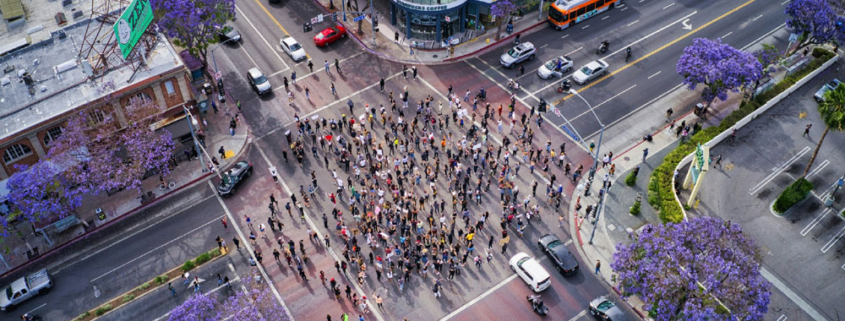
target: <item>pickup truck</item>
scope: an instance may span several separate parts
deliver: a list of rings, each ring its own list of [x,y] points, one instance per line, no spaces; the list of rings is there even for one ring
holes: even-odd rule
[[[52,279],[46,269],[45,269],[14,281],[3,290],[4,294],[0,295],[0,310],[7,311],[13,310],[15,306],[41,293],[46,293],[53,285]]]

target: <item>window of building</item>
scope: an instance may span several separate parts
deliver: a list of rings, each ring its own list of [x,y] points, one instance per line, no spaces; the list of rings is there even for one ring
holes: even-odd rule
[[[134,95],[134,97],[143,99],[144,100],[151,100],[151,97],[147,94],[143,92],[138,92],[138,93]]]
[[[48,145],[62,134],[62,128],[59,126],[55,126],[57,127],[50,128],[47,132],[43,139],[44,145]]]
[[[15,144],[10,146],[5,150],[4,155],[4,161],[7,165],[15,161],[32,153],[30,147],[20,144]]]
[[[175,91],[175,89],[172,81],[169,80],[164,83],[166,88],[167,94],[170,96],[172,96],[176,94]]]
[[[106,115],[105,112],[100,109],[93,109],[88,112],[89,119],[88,117],[88,119],[91,124],[89,125],[97,124],[104,121],[106,119]]]

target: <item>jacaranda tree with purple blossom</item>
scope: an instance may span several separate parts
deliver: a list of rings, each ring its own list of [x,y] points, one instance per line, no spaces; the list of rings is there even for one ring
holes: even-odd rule
[[[789,16],[785,24],[795,33],[801,35],[801,41],[792,53],[811,44],[824,44],[840,37],[840,33],[837,29],[835,23],[837,18],[832,8],[826,0],[791,0],[787,5],[784,12]]]
[[[208,68],[207,50],[209,46],[218,42],[217,32],[228,22],[233,20],[235,16],[235,0],[151,0],[150,2],[157,19],[157,24],[161,29],[176,45],[186,48],[193,55],[200,58],[204,66]]]
[[[762,44],[762,48],[754,52],[753,54],[761,64],[762,76],[761,78],[765,78],[769,77],[771,72],[772,73],[776,71],[775,66],[782,56],[780,51],[774,46],[770,44]],[[760,83],[758,79],[755,83],[752,93],[756,92]],[[753,95],[749,95],[748,99],[754,99]]]
[[[703,217],[677,223],[668,223],[664,225],[647,225],[631,244],[618,244],[611,263],[625,294],[639,296],[643,301],[652,306],[657,320],[762,320],[770,301],[770,285],[760,274],[760,255],[754,241],[743,234],[740,226],[717,218]]]
[[[702,92],[702,98],[707,104],[707,108],[717,98],[723,101],[727,99],[728,91],[739,92],[740,88],[748,87],[756,83],[763,76],[761,63],[754,55],[742,51],[723,43],[718,39],[712,40],[704,38],[693,39],[693,44],[685,48],[676,66],[676,71],[684,78],[684,82],[690,90],[694,90],[700,83],[706,86]]]
[[[9,178],[7,185],[9,192],[9,199],[14,209],[10,216],[0,216],[0,223],[2,223],[2,230],[0,236],[7,236],[9,229],[9,221],[16,218],[35,223],[43,220],[60,219],[72,214],[81,205],[84,188],[74,188],[74,184],[64,175],[59,171],[53,163],[42,160],[31,166],[23,165],[15,165],[16,172]]]
[[[171,311],[168,321],[192,321],[196,320],[213,321],[223,320],[236,321],[289,321],[288,314],[276,300],[266,282],[256,282],[255,278],[259,273],[253,273],[252,277],[243,278],[244,288],[233,287],[231,295],[221,302],[214,294],[196,294]]]
[[[497,20],[497,29],[496,40],[499,40],[501,37],[502,30],[506,23],[510,18],[512,13],[517,7],[509,0],[500,0],[493,3],[491,7],[491,14],[495,16]]]
[[[223,320],[216,308],[218,301],[214,294],[205,294],[199,293],[192,296],[174,309],[170,311],[168,321],[184,321],[195,320],[214,321]]]
[[[79,112],[69,118],[61,136],[51,144],[48,157],[54,162],[65,168],[72,181],[85,187],[92,192],[107,191],[117,189],[134,189],[141,192],[142,180],[147,172],[154,172],[164,176],[170,174],[169,161],[174,149],[173,137],[168,130],[153,130],[154,124],[162,119],[162,109],[153,100],[138,97],[130,99],[123,109],[126,125],[121,124],[114,112],[96,108]]]

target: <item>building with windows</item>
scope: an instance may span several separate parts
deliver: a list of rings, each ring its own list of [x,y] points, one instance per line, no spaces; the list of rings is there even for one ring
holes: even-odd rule
[[[461,36],[468,30],[475,30],[484,26],[478,22],[490,21],[490,7],[494,0],[390,0],[389,18],[391,24],[403,30],[406,38],[422,41],[429,41],[439,44],[452,38]]]
[[[152,43],[145,65],[137,69],[127,63],[107,70],[92,70],[96,62],[78,58],[88,21],[83,21],[51,33],[48,39],[11,52],[0,58],[0,140],[0,152],[3,156],[0,166],[0,201],[4,199],[5,180],[16,172],[15,165],[24,164],[31,165],[45,157],[52,141],[62,134],[62,127],[69,116],[81,110],[106,110],[96,118],[114,117],[123,125],[127,125],[123,110],[130,98],[139,96],[156,101],[164,111],[166,120],[159,123],[160,127],[171,131],[175,141],[191,133],[184,115],[183,106],[195,102],[190,86],[190,73],[170,43],[162,36]]]

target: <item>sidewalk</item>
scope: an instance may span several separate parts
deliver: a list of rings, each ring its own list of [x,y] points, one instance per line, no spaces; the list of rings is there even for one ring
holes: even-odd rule
[[[97,195],[85,195],[81,205],[76,211],[76,215],[81,223],[59,232],[53,227],[43,227],[49,239],[35,233],[36,226],[29,222],[18,222],[16,226],[20,237],[9,237],[4,239],[3,259],[6,264],[0,264],[1,278],[10,278],[50,266],[55,266],[72,259],[78,255],[69,250],[63,251],[61,257],[54,254],[74,244],[89,241],[105,227],[121,221],[127,217],[139,212],[162,200],[170,197],[213,175],[195,159],[189,159],[184,153],[185,149],[192,148],[192,145],[178,143],[178,137],[173,138],[177,141],[171,164],[171,174],[165,177],[169,185],[166,189],[160,186],[159,175],[152,175],[143,181],[143,197],[135,190],[122,190],[111,194],[102,192]],[[205,139],[209,154],[213,157],[220,145],[236,155],[230,159],[239,159],[248,144],[250,128],[244,121],[240,119],[235,135],[230,135],[228,130],[229,122],[236,109],[233,104],[234,99],[228,97],[231,115],[227,116],[225,110],[221,106],[217,115],[211,109],[207,115],[202,115],[198,118],[199,126],[205,133]],[[221,171],[231,163],[226,160],[220,160]],[[97,217],[100,210],[105,214],[104,220]],[[196,97],[197,89],[192,86]]]
[[[449,52],[445,49],[435,49],[415,48],[411,50],[414,40],[403,37],[404,32],[400,32],[400,42],[394,42],[394,33],[397,27],[390,24],[388,15],[384,11],[380,10],[379,5],[374,5],[379,17],[378,30],[375,36],[375,45],[373,34],[372,19],[368,17],[363,20],[361,31],[358,31],[358,23],[351,20],[357,15],[347,14],[347,22],[342,21],[340,13],[338,24],[342,24],[348,31],[349,35],[359,43],[364,49],[385,59],[397,62],[414,64],[421,63],[430,65],[450,62],[464,59],[477,55],[486,50],[513,43],[512,39],[517,34],[524,36],[536,30],[548,22],[544,13],[542,20],[537,19],[537,11],[526,12],[522,17],[514,17],[514,30],[510,34],[503,32],[500,40],[496,41],[495,37],[496,29],[478,30],[466,30],[475,37],[454,46],[454,54],[450,56]],[[330,0],[312,0],[321,6],[325,13],[342,12],[336,3],[335,10],[329,9]]]

